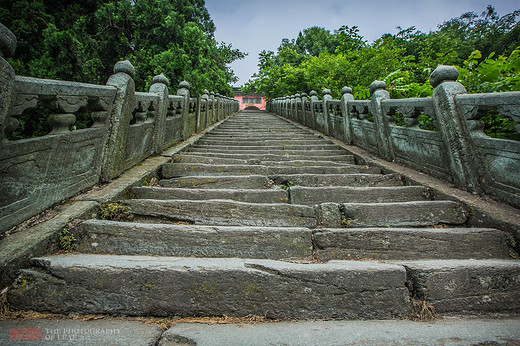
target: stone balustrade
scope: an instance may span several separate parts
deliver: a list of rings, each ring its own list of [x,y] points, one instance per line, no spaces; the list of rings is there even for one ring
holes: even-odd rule
[[[391,99],[384,82],[376,81],[371,84],[371,100],[354,100],[351,88],[343,87],[341,100],[333,100],[329,89],[325,89],[321,101],[316,91],[310,91],[309,96],[301,94],[273,99],[267,106],[270,111],[310,127],[340,140],[349,145],[355,145],[389,161],[395,161],[434,176],[451,181],[458,187],[476,193],[485,193],[498,198],[516,207],[520,207],[520,141],[492,138],[485,134],[481,118],[491,111],[518,124],[520,120],[520,92],[510,92],[468,95],[463,85],[457,82],[458,72],[454,66],[439,66],[431,75],[430,82],[435,88],[432,98]],[[428,121],[428,129],[419,128],[419,116]],[[516,125],[516,131],[520,133],[520,125]]]
[[[16,76],[14,70],[5,59],[14,53],[17,39],[6,27],[0,24],[0,196],[0,230],[4,231],[55,204],[101,182],[110,181],[148,157],[154,155],[238,111],[239,103],[230,98],[206,91],[199,97],[191,97],[189,82],[181,82],[176,95],[168,95],[169,80],[163,75],[155,76],[149,92],[136,92],[134,81],[135,70],[129,61],[118,62],[114,68],[114,72],[105,85],[99,85]],[[18,129],[20,114],[37,107],[42,107],[50,112],[47,121],[52,129],[49,134],[41,137],[9,141],[9,135]],[[76,117],[80,112],[89,114],[93,124],[89,128],[71,131],[76,123]]]

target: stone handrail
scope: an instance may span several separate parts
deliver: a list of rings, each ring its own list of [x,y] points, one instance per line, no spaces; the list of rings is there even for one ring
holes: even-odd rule
[[[323,90],[323,99],[319,99],[315,91],[309,92],[310,98],[305,93],[273,99],[268,105],[268,110],[336,138],[350,145],[356,145],[389,161],[395,161],[432,175],[452,182],[458,187],[474,193],[486,193],[520,208],[520,141],[491,138],[483,132],[484,125],[480,119],[490,111],[496,112],[500,117],[510,119],[518,124],[520,120],[520,92],[510,92],[483,94],[467,94],[463,85],[457,82],[458,72],[455,67],[441,65],[430,75],[430,82],[435,88],[432,98],[390,99],[384,82],[376,81],[370,86],[371,100],[354,100],[351,88],[343,87],[341,100],[333,100],[328,89]],[[431,120],[431,128],[427,130],[418,127],[420,114]],[[516,125],[516,131],[520,133],[520,125]],[[400,124],[395,123],[399,116]]]
[[[0,231],[4,231],[53,205],[101,182],[110,181],[150,156],[158,154],[168,147],[179,142],[238,111],[239,103],[233,99],[205,91],[201,97],[191,97],[189,83],[181,81],[176,95],[169,95],[168,89],[169,81],[164,75],[155,76],[149,92],[136,92],[134,81],[135,70],[129,61],[118,62],[114,68],[114,72],[105,85],[99,85],[16,76],[14,70],[5,59],[13,54],[16,46],[16,38],[6,27],[0,24],[0,197]],[[40,106],[51,112],[47,120],[52,129],[50,133],[41,137],[9,141],[9,135],[19,127],[18,117],[24,112]],[[71,131],[80,112],[89,114],[93,124],[89,128]]]

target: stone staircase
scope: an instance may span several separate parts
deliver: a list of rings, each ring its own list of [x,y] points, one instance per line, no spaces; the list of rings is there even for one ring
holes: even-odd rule
[[[158,185],[132,188],[131,198],[119,201],[135,215],[131,221],[86,220],[82,224],[77,253],[34,258],[30,269],[24,269],[9,293],[9,303],[16,308],[58,313],[103,314],[137,316],[242,316],[253,314],[274,318],[319,319],[403,318],[411,313],[411,300],[425,300],[441,314],[517,313],[520,309],[520,261],[511,260],[507,233],[494,229],[465,227],[467,212],[458,201],[438,199],[434,191],[422,186],[408,186],[399,174],[382,172],[380,168],[367,165],[359,158],[319,136],[268,113],[246,111],[237,114],[203,137],[187,151],[173,155],[171,163],[163,165]]]

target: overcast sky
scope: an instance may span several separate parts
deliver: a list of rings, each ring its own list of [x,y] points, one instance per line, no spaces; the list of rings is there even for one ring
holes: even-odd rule
[[[263,50],[275,51],[283,38],[296,38],[299,32],[306,28],[314,26],[324,27],[332,32],[344,25],[358,26],[362,36],[371,43],[386,33],[394,34],[398,32],[397,26],[404,28],[415,26],[423,32],[435,31],[438,24],[470,11],[480,14],[491,3],[501,16],[520,8],[520,2],[516,0],[380,0],[215,0],[206,0],[206,6],[217,28],[215,36],[218,41],[224,41],[249,54],[245,59],[235,62],[231,66],[240,80],[235,85],[243,85],[257,69],[258,53]]]

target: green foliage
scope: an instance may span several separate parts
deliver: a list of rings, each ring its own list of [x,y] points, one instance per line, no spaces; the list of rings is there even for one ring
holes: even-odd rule
[[[133,218],[133,215],[128,207],[115,202],[111,202],[103,204],[99,207],[98,216],[99,218],[104,220],[123,221],[128,220]]]
[[[67,226],[62,229],[59,233],[58,235],[59,241],[59,245],[60,249],[66,252],[72,252],[76,249],[77,245],[77,240],[71,230],[68,224]]]
[[[186,80],[190,82],[192,94],[199,95],[206,87],[225,95],[232,96],[232,90],[228,83],[236,81],[236,77],[228,64],[245,56],[242,52],[214,39],[215,27],[202,0],[81,0],[0,0],[0,14],[3,24],[12,30],[19,43],[14,57],[9,60],[18,75],[93,83],[104,84],[112,73],[113,65],[120,60],[130,59],[136,70],[136,86],[138,90],[148,90],[154,75],[164,73],[170,80],[171,92],[175,94],[179,81]]]

